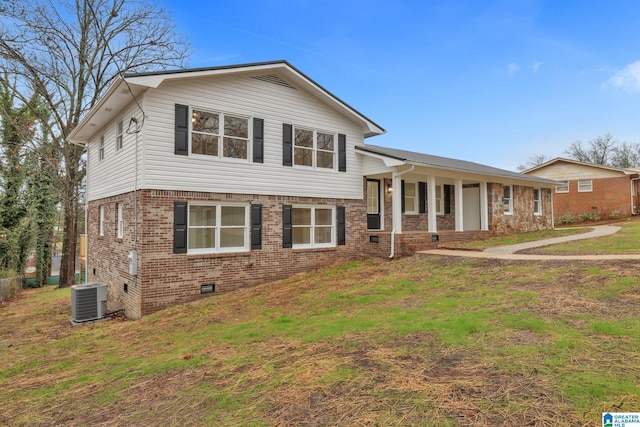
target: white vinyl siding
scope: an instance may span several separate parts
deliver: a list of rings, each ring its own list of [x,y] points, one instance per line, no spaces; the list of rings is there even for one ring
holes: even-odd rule
[[[87,196],[90,201],[133,191],[135,187],[136,170],[135,165],[137,156],[138,166],[138,187],[142,189],[144,176],[143,159],[145,150],[142,143],[147,127],[147,120],[139,135],[123,133],[123,149],[116,151],[116,144],[107,141],[114,141],[116,137],[116,126],[114,121],[103,128],[104,133],[98,134],[95,139],[88,144],[87,155]],[[138,107],[133,104],[123,113],[127,117],[137,117],[139,124],[142,120]],[[100,139],[103,134],[105,140],[103,161],[100,161]],[[136,157],[136,138],[138,138],[138,154]]]
[[[361,166],[353,145],[363,145],[362,127],[320,101],[303,90],[297,90],[241,76],[227,76],[207,79],[190,79],[186,81],[169,83],[146,92],[146,110],[148,117],[145,121],[147,143],[145,145],[145,188],[173,190],[187,189],[194,191],[225,193],[276,195],[349,199],[362,199],[363,193]],[[215,111],[227,111],[244,116],[264,119],[264,163],[222,161],[206,156],[178,156],[174,154],[174,103],[193,106],[208,107]],[[329,171],[323,168],[293,167],[283,166],[283,123],[290,123],[312,129],[326,129],[347,135],[347,172]]]
[[[219,76],[208,78],[167,82],[157,88],[147,90],[141,102],[146,115],[142,130],[138,135],[138,189],[183,190],[223,193],[271,195],[349,199],[363,199],[363,193],[361,160],[353,146],[364,144],[362,126],[304,91],[264,82],[245,76]],[[256,117],[264,120],[264,162],[235,161],[202,155],[179,156],[174,154],[175,103],[235,114],[244,117]],[[335,170],[283,166],[283,123],[291,123],[313,129],[326,129],[346,135],[347,172],[337,172],[337,155],[334,162]],[[135,181],[136,135],[124,133],[123,149],[115,155],[115,144],[106,144],[105,161],[98,162],[98,136],[89,144],[88,199],[93,200],[133,191]],[[134,103],[120,117],[137,117],[141,123],[140,111]],[[115,121],[104,127],[106,141],[115,139]]]

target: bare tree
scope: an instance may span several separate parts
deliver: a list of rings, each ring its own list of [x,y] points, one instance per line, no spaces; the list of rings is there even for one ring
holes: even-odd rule
[[[617,143],[609,133],[589,141],[589,147],[583,147],[580,141],[573,142],[568,149],[564,151],[565,155],[572,159],[582,162],[600,165],[609,165],[612,154]]]
[[[624,142],[614,148],[610,161],[610,166],[621,168],[631,168],[640,166],[640,144]]]
[[[518,165],[517,168],[518,171],[524,171],[532,168],[542,164],[552,159],[548,156],[543,154],[535,154],[531,157],[523,164]]]
[[[100,96],[119,74],[126,72],[140,72],[184,66],[190,49],[187,41],[176,33],[168,13],[156,3],[128,0],[34,0],[27,2],[20,0],[0,0],[0,66],[17,79],[15,86],[18,96],[24,105],[29,105],[26,92],[20,98],[21,88],[34,88],[42,99],[51,118],[37,117],[46,126],[55,146],[62,155],[64,163],[62,174],[64,221],[63,254],[60,273],[60,286],[68,286],[74,283],[78,214],[78,189],[84,174],[81,160],[85,148],[67,142],[66,138],[82,117],[98,100]]]

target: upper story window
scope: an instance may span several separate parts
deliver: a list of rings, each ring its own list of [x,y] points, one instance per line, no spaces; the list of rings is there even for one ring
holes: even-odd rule
[[[567,181],[563,181],[563,183],[559,185],[556,186],[556,190],[555,188],[556,193],[568,193],[569,191],[569,182]]]
[[[293,247],[328,247],[335,246],[335,242],[334,238],[335,234],[335,210],[333,207],[321,206],[312,206],[308,207],[304,206],[294,206],[292,209],[292,238]]]
[[[105,138],[103,134],[100,138],[99,147],[99,161],[100,161],[104,160],[105,148]]]
[[[541,215],[542,213],[541,192],[542,191],[538,188],[534,188],[534,215]]]
[[[100,205],[102,206],[99,206],[99,236],[104,236],[104,206]]]
[[[189,204],[188,219],[188,253],[195,253],[222,252],[243,251],[248,250],[248,231],[247,233],[249,209],[244,205],[216,203],[212,204],[195,204]]]
[[[504,214],[509,215],[513,214],[513,201],[512,186],[505,185],[504,188],[503,198],[503,202]]]
[[[586,179],[584,180],[578,180],[578,192],[591,192],[593,191],[592,180],[590,179]]]
[[[116,125],[116,150],[119,150],[123,148],[123,142],[124,132],[123,121],[119,120]]]
[[[333,169],[335,162],[335,134],[321,131],[296,127],[294,133],[294,165],[320,168]]]
[[[249,119],[244,117],[229,114],[212,112],[194,109],[192,113],[191,134],[192,138],[191,143],[191,151],[195,154],[201,154],[225,158],[248,159],[249,141]]]
[[[404,212],[407,214],[418,214],[418,198],[417,183],[410,183],[404,182],[404,202],[405,208]]]

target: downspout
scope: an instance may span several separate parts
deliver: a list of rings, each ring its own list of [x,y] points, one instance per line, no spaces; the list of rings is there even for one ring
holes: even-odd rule
[[[411,165],[409,169],[405,171],[399,172],[394,171],[392,175],[392,187],[398,178],[414,170],[415,165]],[[391,233],[391,252],[388,259],[393,259],[395,254],[395,235],[396,229],[394,228]],[[399,197],[396,196],[397,192],[394,192],[394,197]],[[392,213],[393,211],[393,203],[392,205]]]
[[[632,215],[636,215],[638,214],[635,210],[635,206],[633,202],[634,198],[634,181],[636,181],[640,180],[640,177],[638,178],[631,179],[631,184],[630,188],[631,196],[631,202],[630,200],[631,206],[631,211]]]

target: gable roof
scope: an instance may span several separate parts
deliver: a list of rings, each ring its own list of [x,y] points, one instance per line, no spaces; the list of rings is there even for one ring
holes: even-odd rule
[[[156,88],[165,81],[177,79],[205,77],[219,75],[265,72],[280,74],[276,75],[265,74],[261,77],[273,79],[279,84],[303,87],[322,102],[326,103],[344,114],[361,123],[365,129],[364,136],[368,137],[386,133],[384,129],[317,83],[285,60],[221,66],[126,74],[118,77],[96,104],[83,118],[70,134],[68,140],[72,142],[85,143],[112,118],[108,113],[118,113],[136,98],[149,88]]]
[[[444,157],[421,153],[397,149],[378,146],[365,143],[364,147],[356,147],[356,149],[366,152],[398,160],[408,164],[431,167],[437,169],[450,170],[504,178],[514,180],[535,182],[540,184],[553,185],[557,185],[561,182],[544,178],[526,175],[519,173],[477,163],[468,161]]]
[[[583,166],[612,171],[619,172],[623,173],[627,175],[637,174],[639,172],[640,168],[619,168],[578,161],[576,160],[565,158],[559,157],[555,158],[541,164],[528,169],[522,172],[525,174],[532,172],[557,163],[568,163]]]

